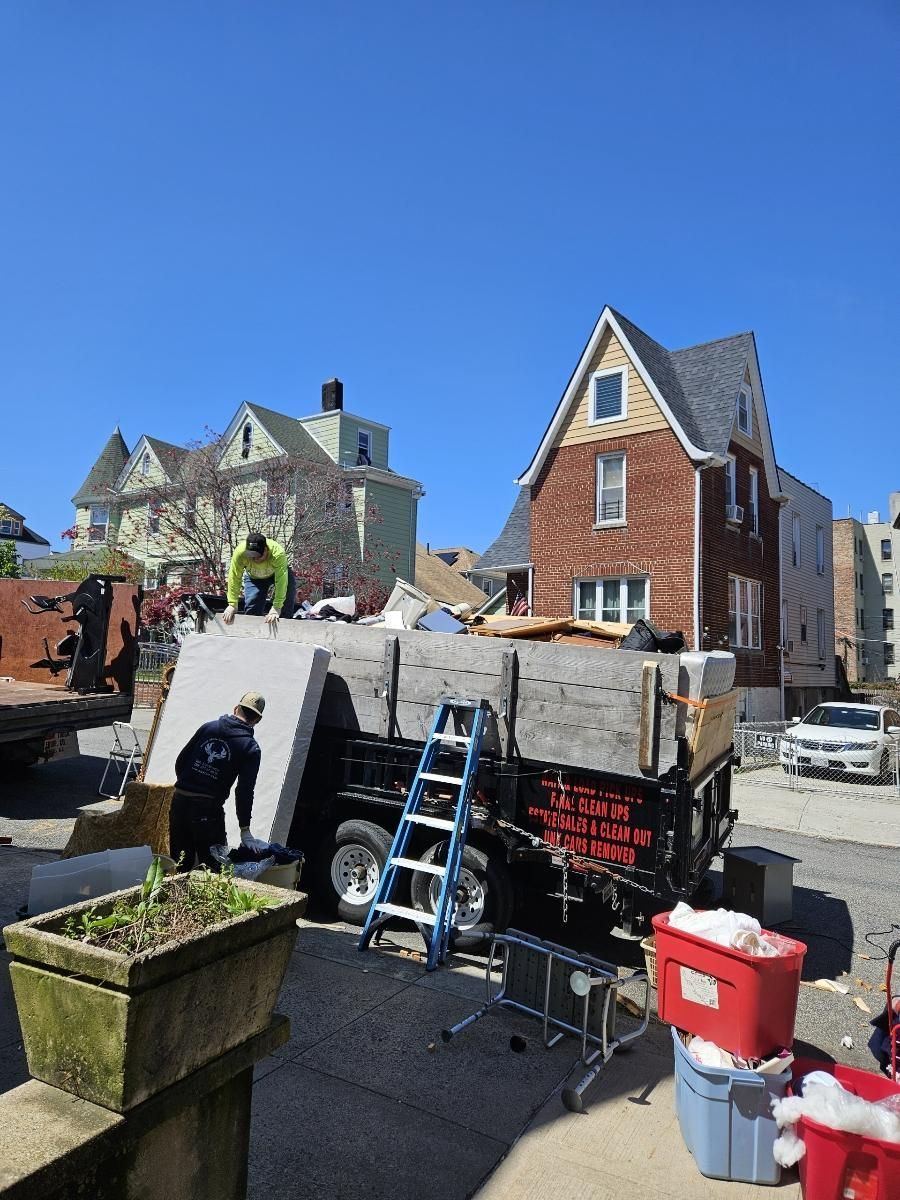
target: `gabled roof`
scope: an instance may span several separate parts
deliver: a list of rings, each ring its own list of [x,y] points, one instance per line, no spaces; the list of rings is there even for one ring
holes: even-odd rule
[[[530,537],[530,488],[523,486],[520,490],[512,509],[500,534],[479,559],[470,567],[473,572],[490,569],[494,570],[510,567],[522,567],[531,564]]]
[[[166,442],[148,435],[144,435],[144,439],[156,457],[162,469],[169,477],[190,454],[190,450],[185,447]]]
[[[245,408],[257,419],[264,429],[286,454],[322,463],[333,463],[332,459],[305,427],[300,420],[255,404],[246,403],[238,414],[239,419]]]
[[[753,333],[747,332],[671,352],[622,315],[606,305],[598,319],[530,465],[516,482],[522,485],[534,484],[572,404],[578,399],[586,372],[606,330],[612,330],[689,457],[700,466],[720,465],[724,460],[731,437],[738,394],[745,372],[749,371],[758,414],[768,488],[773,497],[779,494],[777,473]]]
[[[11,539],[19,543],[25,543],[35,545],[50,546],[49,540],[38,534],[27,526],[23,524],[21,537]]]
[[[427,550],[425,546],[416,543],[416,567],[415,586],[432,596],[438,602],[454,604],[466,603],[475,608],[480,607],[486,598],[484,592],[435,555]]]
[[[0,502],[0,518],[16,520],[24,522],[25,518],[23,514],[13,509],[7,504],[3,502]]]
[[[748,364],[755,351],[754,334],[747,332],[671,352],[669,356],[691,409],[699,445],[715,453],[726,453],[731,436],[738,394]]]
[[[431,548],[428,552],[433,556],[439,558],[455,571],[462,574],[468,571],[479,557],[477,553],[465,547],[459,546],[457,547]]]
[[[81,486],[72,498],[73,503],[78,504],[94,499],[106,499],[109,490],[113,487],[129,457],[129,450],[117,425]]]

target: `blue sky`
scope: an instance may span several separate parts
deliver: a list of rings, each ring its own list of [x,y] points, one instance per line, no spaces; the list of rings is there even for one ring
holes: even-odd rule
[[[5,434],[0,452],[0,496],[53,541],[72,518],[71,497],[116,422],[132,447],[142,431],[179,443],[225,425],[243,399],[299,415],[318,409],[322,380],[340,375],[348,409],[392,425],[391,465],[424,481],[420,538],[483,550],[503,523],[515,489],[603,304],[609,302],[670,348],[754,329],[780,463],[833,498],[835,516],[886,508],[886,493],[900,488],[898,348],[900,12],[893,0],[737,4],[518,0],[304,4],[294,0],[127,3],[7,0],[0,10],[0,372]]]

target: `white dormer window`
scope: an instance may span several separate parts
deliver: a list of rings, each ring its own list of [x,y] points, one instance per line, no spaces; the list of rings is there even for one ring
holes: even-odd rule
[[[151,460],[149,452],[145,452],[141,461],[141,475],[146,478],[150,472],[150,468]]]
[[[593,425],[625,419],[627,412],[627,368],[600,369],[591,376],[589,398],[589,424]]]
[[[20,537],[22,532],[22,525],[21,521],[11,518],[2,518],[0,521],[0,536],[4,536],[16,538]]]
[[[371,465],[372,459],[372,433],[368,430],[358,429],[358,442],[357,465]]]
[[[752,437],[752,396],[749,385],[743,384],[740,390],[737,402],[737,419],[738,429],[748,437]]]
[[[252,447],[253,439],[253,430],[252,423],[248,421],[244,425],[242,433],[242,442],[241,455],[244,459],[248,458]]]

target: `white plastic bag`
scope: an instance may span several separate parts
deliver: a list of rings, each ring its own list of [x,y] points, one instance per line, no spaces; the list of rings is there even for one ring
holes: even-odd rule
[[[713,911],[696,911],[684,902],[680,902],[668,917],[670,926],[704,939],[725,946],[731,946],[733,935],[744,930],[758,935],[762,932],[758,920],[747,915],[720,908]]]
[[[827,1084],[814,1078],[819,1072],[805,1076],[801,1083],[802,1094],[772,1100],[772,1111],[781,1133],[773,1148],[776,1161],[783,1167],[794,1165],[806,1153],[802,1142],[797,1136],[794,1127],[802,1116],[829,1128],[885,1141],[900,1143],[900,1115],[893,1103],[871,1102],[855,1095],[833,1081]]]

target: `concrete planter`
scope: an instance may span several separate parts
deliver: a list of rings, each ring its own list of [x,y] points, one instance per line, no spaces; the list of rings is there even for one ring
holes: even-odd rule
[[[240,881],[241,888],[279,901],[278,907],[224,921],[191,938],[167,944],[131,957],[66,938],[58,932],[68,917],[79,914],[94,902],[84,902],[6,927],[3,938],[13,958],[10,968],[29,1069],[33,1077],[119,1113],[127,1111],[268,1027],[296,939],[296,921],[306,908],[306,896],[255,882]],[[140,899],[139,887],[103,899],[96,906],[99,912],[109,911],[117,898]]]

